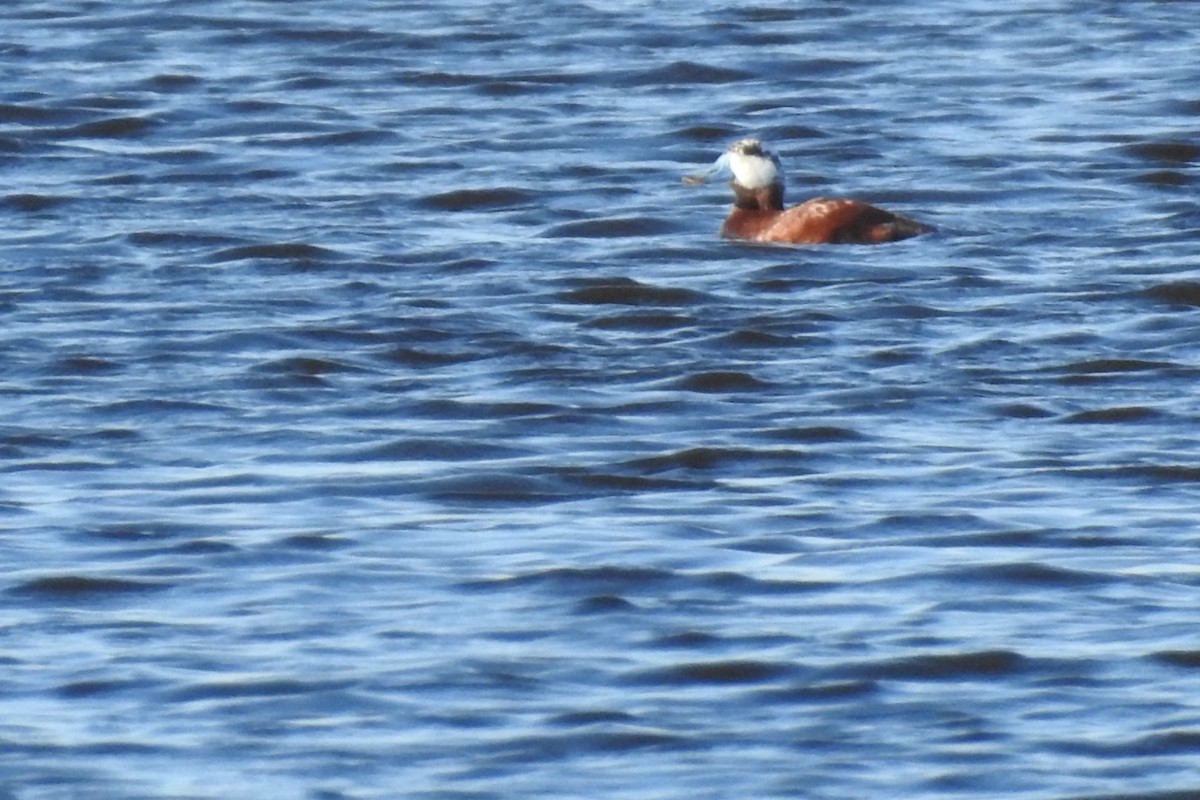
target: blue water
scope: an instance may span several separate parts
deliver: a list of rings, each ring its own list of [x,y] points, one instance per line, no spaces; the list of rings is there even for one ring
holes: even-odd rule
[[[1200,425],[1200,60],[1200,16],[1192,2],[647,3],[138,0],[118,4],[20,0],[6,4],[0,34],[0,541],[0,800],[104,798],[462,798],[1179,800],[1200,796]],[[937,226],[940,233],[884,247],[752,247],[718,239],[729,190],[680,184],[738,137],[765,138],[783,155],[792,197],[854,195]]]

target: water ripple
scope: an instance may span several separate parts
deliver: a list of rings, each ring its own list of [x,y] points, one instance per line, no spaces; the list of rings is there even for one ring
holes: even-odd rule
[[[1192,798],[1200,656],[1194,650],[1197,310],[1197,27],[1188,3],[759,4],[399,3],[45,2],[10,3],[0,35],[0,164],[5,172],[0,345],[0,552],[11,572],[0,593],[0,797],[247,797],[419,797],[1090,798]],[[729,188],[680,184],[740,136],[768,138],[782,154],[790,198],[856,196],[929,220],[940,233],[889,247],[750,247],[719,238]]]

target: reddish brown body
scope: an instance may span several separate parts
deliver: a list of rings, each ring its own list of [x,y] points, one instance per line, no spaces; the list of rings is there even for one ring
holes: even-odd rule
[[[777,184],[764,189],[749,190],[733,182],[735,206],[722,227],[721,234],[728,238],[765,242],[807,244],[838,243],[870,244],[894,241],[929,232],[931,228],[915,221],[857,200],[816,198],[785,210],[782,201],[782,187]]]

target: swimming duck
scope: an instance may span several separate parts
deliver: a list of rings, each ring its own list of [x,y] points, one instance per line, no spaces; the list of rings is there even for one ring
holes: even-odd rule
[[[746,138],[733,143],[705,173],[684,177],[683,182],[689,185],[701,184],[713,175],[724,173],[733,175],[730,184],[734,192],[734,207],[721,229],[721,235],[727,238],[764,242],[806,244],[837,243],[868,244],[896,241],[932,231],[931,227],[858,200],[815,198],[788,209],[784,208],[782,167],[778,156],[758,139]]]

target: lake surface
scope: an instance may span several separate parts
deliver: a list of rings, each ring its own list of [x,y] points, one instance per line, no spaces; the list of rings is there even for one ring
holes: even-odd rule
[[[458,798],[1182,800],[1200,795],[1200,205],[1200,12],[1191,2],[811,2],[799,4],[150,0],[110,3],[19,0],[6,4],[0,36],[0,558],[0,799]],[[855,195],[938,226],[937,234],[887,246],[759,247],[719,239],[729,189],[680,185],[737,137],[765,138],[783,155],[791,197]]]

